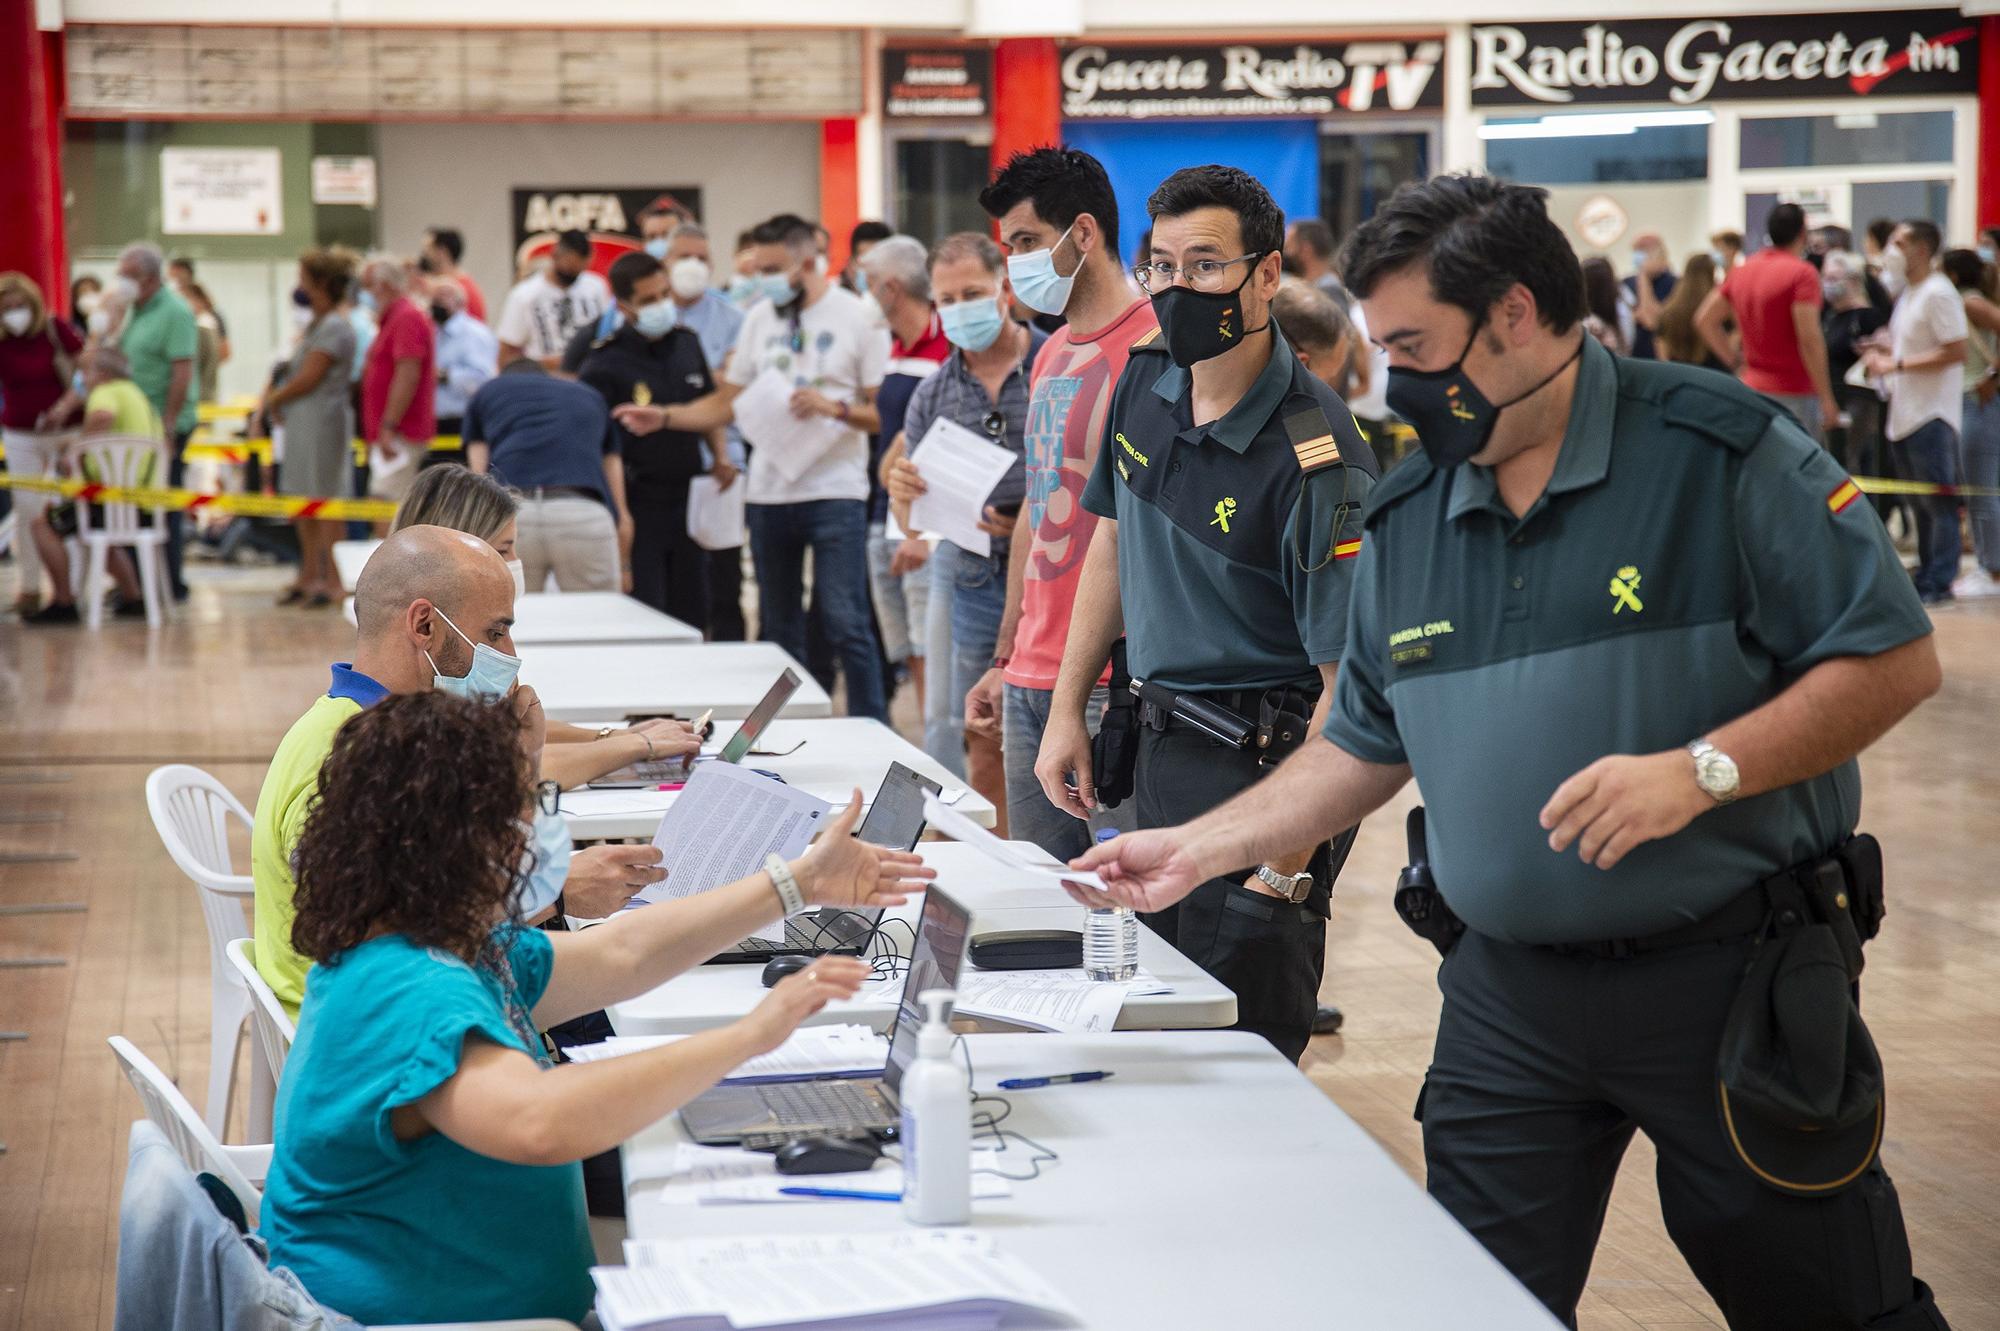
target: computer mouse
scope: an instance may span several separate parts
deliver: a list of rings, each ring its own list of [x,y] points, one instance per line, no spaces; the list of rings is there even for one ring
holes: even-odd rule
[[[767,988],[773,987],[783,979],[807,967],[814,958],[802,955],[780,955],[773,958],[767,962],[762,971],[762,985]]]
[[[872,1168],[881,1153],[879,1145],[870,1138],[822,1137],[801,1137],[780,1148],[775,1155],[775,1166],[778,1173],[785,1175],[811,1175],[864,1172]]]

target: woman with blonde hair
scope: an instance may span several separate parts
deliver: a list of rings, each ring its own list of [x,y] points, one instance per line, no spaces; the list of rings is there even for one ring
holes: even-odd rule
[[[1717,268],[1713,257],[1705,253],[1693,256],[1687,261],[1682,275],[1661,310],[1655,334],[1655,345],[1661,359],[1697,365],[1719,370],[1724,369],[1695,328],[1695,314],[1717,283]]]
[[[71,437],[82,403],[72,386],[83,341],[65,321],[51,318],[40,286],[23,272],[0,272],[0,442],[4,442],[6,470],[17,476],[43,476],[54,466]],[[13,543],[20,576],[14,610],[25,615],[40,608],[41,560],[25,533],[52,497],[32,490],[12,491],[18,530],[25,535]]]

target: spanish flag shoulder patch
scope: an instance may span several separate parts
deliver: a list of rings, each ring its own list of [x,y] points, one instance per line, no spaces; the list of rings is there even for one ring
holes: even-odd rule
[[[1856,482],[1849,477],[1829,494],[1826,501],[1828,507],[1833,514],[1839,514],[1860,498],[1862,491]]]
[[[1332,552],[1334,560],[1346,560],[1356,558],[1360,552],[1363,543],[1361,537],[1346,541],[1338,542],[1333,546]]]

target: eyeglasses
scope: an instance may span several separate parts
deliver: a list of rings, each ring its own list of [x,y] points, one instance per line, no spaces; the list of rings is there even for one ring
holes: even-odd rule
[[[561,787],[556,781],[548,780],[537,783],[536,796],[537,805],[544,814],[555,815],[560,812],[560,799]]]
[[[1237,264],[1260,261],[1269,251],[1246,254],[1229,260],[1200,259],[1180,266],[1161,263],[1142,263],[1132,268],[1132,274],[1142,289],[1151,294],[1161,293],[1183,278],[1191,288],[1198,291],[1213,292],[1227,289],[1227,270]]]
[[[996,409],[988,412],[982,420],[982,427],[987,435],[992,439],[996,441],[1003,439],[1006,432],[1006,418],[1000,410]]]

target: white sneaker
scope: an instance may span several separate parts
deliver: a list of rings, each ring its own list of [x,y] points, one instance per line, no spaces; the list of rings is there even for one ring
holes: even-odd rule
[[[1975,570],[1956,579],[1951,590],[1956,598],[1968,599],[2000,596],[2000,579],[1983,570]]]

